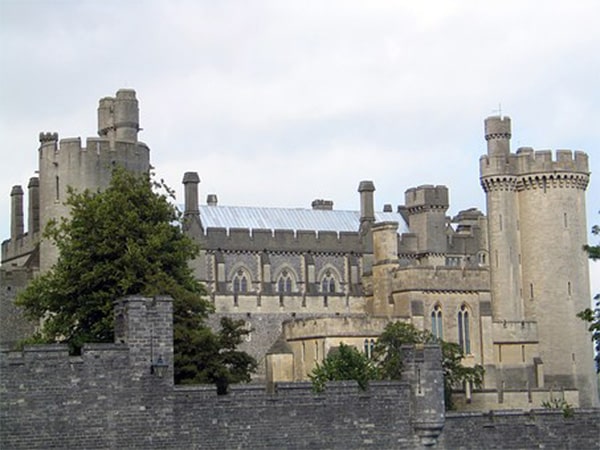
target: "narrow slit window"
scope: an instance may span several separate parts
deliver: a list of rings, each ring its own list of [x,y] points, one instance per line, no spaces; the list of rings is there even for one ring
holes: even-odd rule
[[[431,314],[432,328],[432,333],[435,337],[439,339],[443,339],[442,309],[438,304],[434,309]]]
[[[458,314],[458,332],[459,344],[461,348],[465,354],[471,354],[470,341],[470,336],[469,313],[467,307],[463,304]]]

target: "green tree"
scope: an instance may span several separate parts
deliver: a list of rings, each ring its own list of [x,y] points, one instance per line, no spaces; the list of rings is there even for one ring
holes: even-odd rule
[[[245,352],[236,349],[242,341],[252,330],[246,328],[244,320],[235,320],[225,317],[221,321],[221,328],[218,333],[214,333],[201,324],[191,327],[179,327],[175,329],[174,336],[175,346],[180,349],[175,355],[175,382],[183,384],[206,383],[212,383],[216,385],[218,394],[226,394],[231,383],[250,382],[252,373],[256,370],[257,364],[256,360]]]
[[[366,390],[369,381],[379,379],[379,372],[377,368],[369,358],[354,347],[341,343],[339,348],[329,353],[322,363],[317,365],[309,376],[313,384],[313,389],[317,392],[321,392],[325,387],[325,382],[330,381],[355,380],[361,389]]]
[[[184,337],[199,336],[216,341],[218,346],[224,342],[203,324],[212,307],[203,297],[205,289],[194,277],[188,263],[198,252],[198,246],[182,232],[181,214],[168,202],[173,193],[161,182],[154,182],[149,175],[138,176],[118,167],[114,172],[110,185],[102,192],[85,191],[80,193],[70,190],[66,203],[71,209],[71,217],[50,222],[44,231],[44,239],[50,239],[59,249],[59,260],[48,272],[34,279],[16,299],[30,319],[43,321],[42,327],[33,339],[38,342],[65,342],[76,353],[85,342],[111,342],[113,338],[113,301],[128,295],[170,295],[174,300],[175,363],[205,356],[200,350],[187,347]],[[188,371],[177,380],[197,379],[198,375]],[[226,366],[224,370],[237,371],[236,367]]]
[[[404,363],[402,357],[401,346],[410,344],[440,343],[442,352],[442,365],[444,376],[444,389],[446,409],[454,409],[451,395],[454,389],[467,383],[471,383],[476,387],[480,387],[483,381],[484,370],[482,366],[466,367],[461,363],[465,355],[458,344],[446,342],[435,337],[428,331],[418,330],[411,324],[398,321],[394,323],[389,323],[379,338],[375,347],[374,353],[382,379],[401,379]]]
[[[600,373],[600,294],[596,294],[594,297],[595,305],[594,309],[587,308],[576,315],[583,320],[589,323],[589,327],[588,329],[591,333],[591,338],[594,343],[596,368],[597,373]],[[600,244],[595,245],[585,245],[584,248],[587,252],[590,259],[596,262],[600,257]],[[592,233],[597,236],[600,235],[600,226],[594,225],[592,228]]]

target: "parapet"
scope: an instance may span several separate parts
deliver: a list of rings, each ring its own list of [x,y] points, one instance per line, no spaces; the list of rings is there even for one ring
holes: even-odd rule
[[[345,253],[355,252],[363,246],[358,232],[329,232],[325,231],[317,232],[309,230],[299,230],[295,232],[291,230],[266,230],[242,228],[217,228],[209,227],[199,236],[201,248],[208,250],[239,251],[281,251],[300,252],[313,251],[318,248],[320,252]]]
[[[557,150],[554,156],[552,150],[543,150],[535,151],[530,148],[518,149],[516,156],[518,175],[525,175],[534,173],[549,172],[566,172],[589,173],[589,166],[588,155],[581,151],[563,150],[565,149]]]
[[[54,142],[58,141],[58,133],[56,132],[40,132],[39,135],[39,142],[42,144],[48,142]]]
[[[107,138],[88,138],[84,147],[80,137],[74,138],[64,138],[59,141],[49,140],[42,142],[40,149],[40,173],[44,170],[43,161],[57,165],[59,171],[63,169],[70,172],[74,176],[78,176],[83,180],[87,179],[94,180],[95,176],[89,179],[89,174],[103,171],[110,175],[112,166],[119,164],[127,169],[137,172],[146,172],[149,167],[149,148],[143,142],[121,142],[111,143]],[[66,176],[66,171],[61,174]]]

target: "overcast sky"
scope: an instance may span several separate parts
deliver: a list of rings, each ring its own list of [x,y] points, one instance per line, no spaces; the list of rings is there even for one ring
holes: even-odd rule
[[[478,159],[485,151],[482,120],[501,111],[513,119],[513,149],[526,145],[539,149],[582,149],[590,154],[592,180],[587,193],[589,224],[598,223],[600,206],[600,35],[600,2],[595,0],[547,1],[328,1],[196,1],[48,1],[0,0],[0,240],[9,238],[10,188],[17,183],[25,186],[37,167],[38,132],[57,131],[61,137],[97,136],[96,110],[99,99],[125,87],[136,89],[140,103],[141,139],[149,145],[156,173],[179,192],[184,171],[199,172],[202,202],[208,193],[217,193],[220,204],[307,207],[315,197],[333,200],[335,209],[359,209],[357,189],[360,180],[373,179],[378,210],[384,203],[403,204],[405,189],[422,184],[446,184],[451,190],[451,215],[473,206],[484,209],[484,196],[478,181]],[[593,268],[594,289],[600,290],[599,262]]]

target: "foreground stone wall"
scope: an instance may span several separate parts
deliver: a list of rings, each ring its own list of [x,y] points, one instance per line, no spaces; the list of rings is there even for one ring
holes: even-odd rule
[[[553,410],[533,410],[527,414],[517,410],[507,411],[496,411],[488,413],[477,412],[471,413],[450,413],[446,414],[444,430],[438,441],[438,448],[459,450],[464,449],[562,449],[600,449],[600,411],[596,409],[579,409],[574,412],[572,416],[566,418],[561,411]]]
[[[131,297],[116,304],[117,344],[93,344],[85,346],[80,356],[68,356],[66,345],[28,346],[21,352],[0,351],[0,449],[82,448],[89,449],[141,448],[174,449],[271,448],[275,449],[318,448],[470,449],[493,448],[599,448],[600,410],[578,410],[568,419],[559,413],[536,412],[527,414],[516,412],[487,414],[469,413],[444,415],[440,352],[437,346],[403,347],[405,366],[402,382],[373,382],[367,391],[361,391],[354,383],[342,382],[328,385],[323,393],[315,394],[308,383],[277,383],[269,394],[262,385],[235,387],[227,396],[217,396],[213,386],[174,386],[172,379],[172,312],[170,299],[162,297],[151,299]],[[162,378],[150,368],[159,355],[168,365],[166,375]]]

